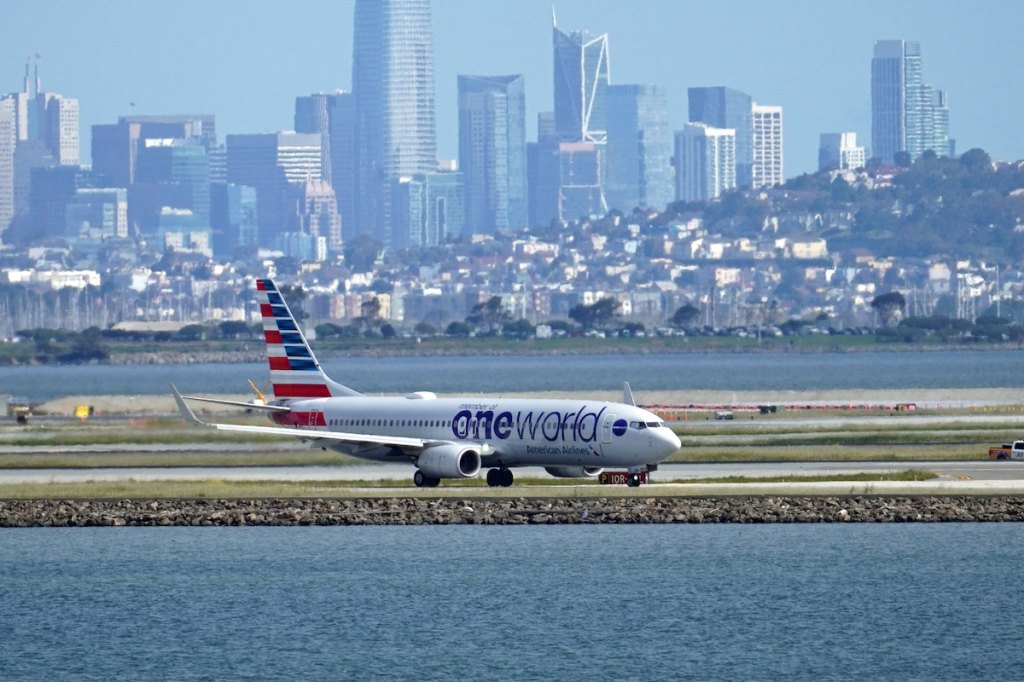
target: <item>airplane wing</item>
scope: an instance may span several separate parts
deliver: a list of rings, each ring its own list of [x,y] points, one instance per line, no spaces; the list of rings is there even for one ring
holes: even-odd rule
[[[229,424],[206,422],[198,418],[187,404],[184,398],[172,383],[171,388],[180,413],[188,421],[194,424],[222,431],[226,431],[287,436],[304,440],[331,440],[355,444],[392,446],[408,450],[422,450],[448,441],[443,441],[385,435],[365,434],[282,427]]]

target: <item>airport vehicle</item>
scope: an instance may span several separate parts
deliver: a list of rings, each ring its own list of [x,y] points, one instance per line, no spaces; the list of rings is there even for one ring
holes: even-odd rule
[[[412,480],[419,487],[436,487],[442,479],[475,478],[484,467],[489,486],[511,486],[514,466],[542,466],[552,477],[595,477],[607,466],[625,467],[631,473],[647,472],[681,447],[678,436],[655,414],[636,406],[629,386],[625,383],[623,403],[553,399],[512,399],[472,396],[441,398],[430,392],[418,391],[402,397],[368,397],[330,379],[320,366],[274,281],[260,278],[256,282],[262,316],[274,399],[264,404],[182,396],[172,384],[171,388],[180,412],[190,422],[218,430],[289,436],[356,457],[385,462],[410,462],[417,467]],[[267,412],[276,427],[203,422],[190,409],[187,400],[211,402]],[[642,478],[630,477],[630,485],[639,485]]]
[[[1024,460],[1024,440],[1018,440],[1010,444],[1004,444],[1001,446],[989,448],[989,459],[1004,460]]]

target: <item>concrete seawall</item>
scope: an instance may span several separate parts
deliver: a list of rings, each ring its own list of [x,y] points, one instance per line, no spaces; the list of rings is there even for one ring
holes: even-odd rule
[[[464,524],[495,525],[543,524],[804,523],[998,522],[1024,521],[1024,497],[898,497],[876,496],[828,497],[736,497],[714,498],[479,499],[415,499],[411,498],[171,500],[0,500],[0,527],[166,526],[431,525]]]

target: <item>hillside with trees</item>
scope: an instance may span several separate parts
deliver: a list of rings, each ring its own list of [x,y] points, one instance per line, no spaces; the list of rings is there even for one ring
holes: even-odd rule
[[[861,248],[879,256],[920,257],[942,256],[1010,264],[1019,263],[1024,255],[1024,163],[994,165],[985,151],[973,148],[958,158],[938,157],[931,151],[912,164],[854,172],[823,171],[794,178],[778,189],[761,192],[732,192],[711,203],[673,203],[661,223],[689,215],[702,217],[707,230],[728,237],[748,237],[764,231],[826,238],[831,252],[847,252]]]

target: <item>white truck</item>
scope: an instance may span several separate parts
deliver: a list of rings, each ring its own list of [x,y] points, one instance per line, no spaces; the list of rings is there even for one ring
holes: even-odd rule
[[[1006,444],[999,446],[989,448],[989,459],[1002,460],[1024,460],[1024,440],[1018,440],[1010,444]]]

